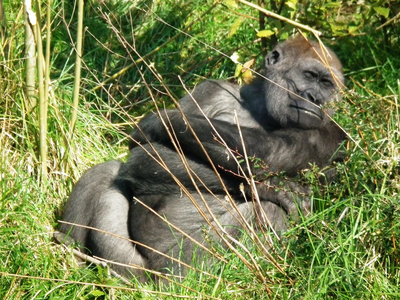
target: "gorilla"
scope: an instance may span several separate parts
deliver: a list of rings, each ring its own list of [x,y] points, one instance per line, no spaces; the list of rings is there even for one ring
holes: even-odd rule
[[[87,171],[77,183],[65,206],[63,220],[74,224],[62,223],[59,230],[77,242],[86,252],[110,261],[112,268],[124,276],[146,280],[145,270],[165,271],[183,275],[194,258],[204,253],[213,241],[220,241],[227,247],[235,247],[229,236],[236,237],[244,227],[254,224],[256,228],[269,227],[278,232],[286,230],[290,218],[297,219],[299,212],[308,213],[310,206],[309,187],[299,183],[296,177],[300,171],[314,165],[323,168],[343,159],[342,151],[338,150],[346,137],[342,130],[330,119],[334,111],[328,104],[340,98],[338,86],[344,82],[341,63],[332,51],[302,37],[296,37],[280,44],[267,56],[263,67],[251,84],[242,86],[218,80],[209,80],[200,84],[178,102],[175,108],[151,113],[142,119],[132,133],[129,146],[130,154],[126,162],[111,161],[95,166]]]

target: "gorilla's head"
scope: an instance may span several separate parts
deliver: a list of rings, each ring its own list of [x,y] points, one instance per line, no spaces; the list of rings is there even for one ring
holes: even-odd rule
[[[344,82],[341,64],[336,55],[328,48],[321,48],[317,42],[306,40],[300,36],[278,45],[265,59],[265,70],[261,73],[271,81],[263,80],[262,88],[265,96],[268,121],[273,126],[282,128],[293,127],[304,129],[318,128],[323,125],[328,119],[325,114],[321,111],[320,107],[338,98],[338,86]],[[329,115],[334,112],[328,110]]]

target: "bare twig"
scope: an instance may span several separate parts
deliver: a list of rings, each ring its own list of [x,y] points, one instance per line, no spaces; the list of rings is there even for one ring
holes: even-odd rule
[[[200,17],[186,25],[185,26],[182,31],[178,31],[178,33],[169,39],[161,45],[157,47],[142,57],[141,57],[134,62],[113,75],[109,78],[98,85],[89,91],[87,94],[91,93],[101,88],[109,82],[114,80],[125,73],[132,68],[146,59],[159,51],[168,45],[182,34],[182,32],[188,29],[193,26],[194,23],[201,19],[206,15],[210,13],[215,7],[217,3],[214,3],[207,11],[203,13]]]
[[[383,24],[377,27],[376,30],[379,30],[386,26],[392,22],[394,22],[398,20],[396,19],[400,19],[400,11],[397,15],[387,21]]]
[[[292,25],[298,28],[300,28],[304,30],[312,32],[316,37],[322,35],[322,33],[310,27],[284,17],[280,16],[280,15],[267,10],[253,3],[243,0],[236,0],[239,2],[243,4],[253,8],[261,12],[270,17],[283,21]]]

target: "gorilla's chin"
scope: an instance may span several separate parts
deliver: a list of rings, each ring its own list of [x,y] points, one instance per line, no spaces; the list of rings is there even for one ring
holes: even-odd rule
[[[289,108],[290,114],[289,123],[291,127],[297,127],[303,129],[312,129],[320,127],[323,120],[323,114],[321,110],[317,107],[311,104],[307,103],[306,108],[298,105],[290,105]]]

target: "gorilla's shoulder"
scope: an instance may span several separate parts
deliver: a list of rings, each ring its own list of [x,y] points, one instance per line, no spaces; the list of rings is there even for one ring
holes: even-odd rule
[[[222,80],[207,80],[195,87],[193,91],[194,95],[197,94],[201,93],[203,97],[207,94],[209,93],[210,94],[208,98],[215,98],[215,93],[222,94],[220,93],[225,94],[236,97],[239,97],[239,92],[240,88],[239,85]]]
[[[183,97],[180,101],[181,107],[187,112],[193,113],[193,108],[195,111],[198,104],[203,110],[208,110],[211,112],[225,108],[229,111],[231,111],[232,106],[239,106],[241,101],[240,98],[240,86],[221,80],[206,80],[195,87],[190,93]],[[196,101],[197,105],[194,104]]]

